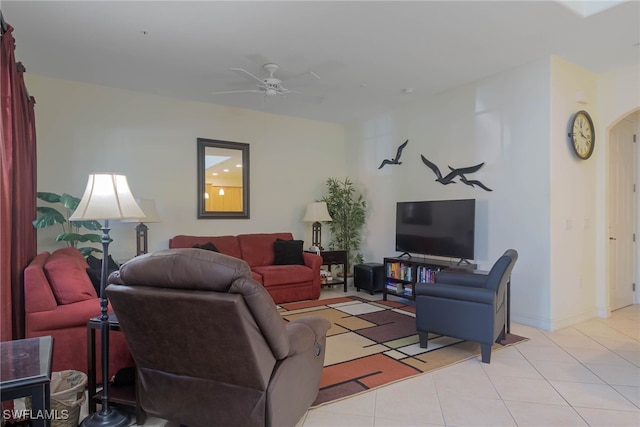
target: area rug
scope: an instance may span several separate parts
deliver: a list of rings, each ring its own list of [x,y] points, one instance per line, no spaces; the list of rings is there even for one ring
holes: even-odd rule
[[[326,353],[319,394],[312,408],[394,382],[438,369],[480,355],[480,344],[434,334],[430,334],[427,349],[420,348],[415,325],[415,307],[397,301],[371,301],[357,297],[340,297],[323,300],[283,304],[279,307],[282,315],[287,321],[309,315],[317,315],[327,319],[333,324],[327,334]],[[494,345],[493,351],[527,339],[508,333],[503,342]]]

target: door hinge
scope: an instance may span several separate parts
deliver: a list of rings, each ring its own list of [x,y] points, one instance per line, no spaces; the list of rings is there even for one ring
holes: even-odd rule
[[[636,240],[636,235],[634,232],[632,237],[633,241],[634,243]]]
[[[633,291],[637,290],[636,289],[636,285],[637,284],[633,283],[632,286]]]
[[[634,134],[633,137],[633,141],[635,144],[636,140],[636,134]]]

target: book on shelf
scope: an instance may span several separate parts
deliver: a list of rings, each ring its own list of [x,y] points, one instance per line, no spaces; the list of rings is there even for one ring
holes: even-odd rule
[[[428,267],[422,266],[417,266],[417,283],[435,283],[435,273],[440,269],[433,269]]]
[[[400,262],[388,262],[386,265],[386,273],[387,277],[398,279],[406,281],[413,281],[413,270],[411,265],[406,265]]]

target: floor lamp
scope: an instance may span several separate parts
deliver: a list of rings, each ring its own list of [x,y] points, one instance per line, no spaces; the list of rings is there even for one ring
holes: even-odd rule
[[[312,229],[312,246],[318,247],[320,250],[324,250],[321,244],[321,221],[332,221],[332,219],[327,208],[326,202],[314,202],[307,205],[306,213],[302,221],[309,222],[313,222]]]
[[[153,199],[136,198],[136,201],[144,213],[144,217],[140,218],[134,218],[122,220],[122,222],[127,222],[132,223],[137,222],[136,231],[136,256],[148,253],[148,226],[145,224],[152,223],[157,223],[161,221],[155,208],[155,203]]]
[[[108,247],[110,242],[109,229],[109,219],[142,218],[144,214],[136,202],[128,186],[127,179],[124,175],[106,174],[91,174],[89,178],[84,194],[77,208],[70,217],[69,221],[96,220],[104,220],[103,231],[101,242],[103,249],[100,289],[101,323],[101,357],[102,379],[103,386],[100,411],[92,413],[82,421],[81,426],[87,427],[102,426],[124,427],[129,425],[129,415],[109,405],[109,379],[108,375],[109,353],[108,301],[105,290],[108,271]]]

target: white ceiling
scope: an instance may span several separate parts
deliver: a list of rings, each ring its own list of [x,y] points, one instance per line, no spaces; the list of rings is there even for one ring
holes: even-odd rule
[[[340,123],[381,113],[396,106],[555,54],[598,74],[617,67],[640,63],[640,1],[592,2],[614,7],[586,17],[557,1],[341,1],[232,1],[30,1],[2,0],[1,7],[5,21],[15,28],[16,58],[24,64],[28,73],[179,98]],[[286,78],[313,70],[321,79],[304,86],[290,85],[296,90],[325,98],[321,104],[302,102],[293,96],[275,99],[252,93],[212,95],[214,91],[255,88],[252,83],[229,69],[233,67],[245,69],[262,78],[266,76],[261,65],[270,61],[282,66],[276,77]],[[403,93],[405,88],[413,88],[413,93]]]

